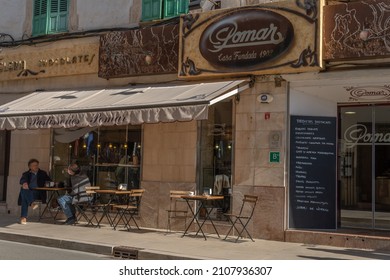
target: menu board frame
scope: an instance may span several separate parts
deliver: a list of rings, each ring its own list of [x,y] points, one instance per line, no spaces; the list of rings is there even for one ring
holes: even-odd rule
[[[337,124],[336,117],[298,116],[292,115],[290,118],[290,134],[289,197],[289,228],[312,229],[335,229],[337,226]]]

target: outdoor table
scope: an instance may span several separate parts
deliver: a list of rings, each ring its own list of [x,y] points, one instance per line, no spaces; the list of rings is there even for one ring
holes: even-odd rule
[[[51,217],[55,220],[53,221],[56,222],[56,218],[60,210],[59,206],[53,210],[50,208],[52,204],[53,199],[59,198],[61,190],[62,191],[68,191],[72,190],[69,188],[49,187],[38,187],[33,190],[46,191],[47,191],[48,195],[48,197],[45,208],[42,212],[39,217],[39,221],[43,218],[45,213],[49,212]]]
[[[187,234],[189,229],[194,222],[199,226],[199,228],[195,235],[196,237],[200,231],[201,232],[205,240],[207,240],[206,236],[202,228],[206,221],[207,220],[209,220],[218,236],[218,238],[220,238],[219,234],[212,219],[210,218],[210,214],[215,207],[213,203],[210,207],[205,207],[205,203],[209,201],[223,200],[225,196],[221,196],[199,195],[184,195],[180,197],[182,198],[186,201],[191,212],[193,216],[192,220],[191,221],[184,232],[182,236],[183,237]],[[205,208],[206,215],[202,223],[200,223],[198,217],[201,208]],[[191,201],[198,201],[199,205],[195,211],[194,210],[192,206],[191,208]]]
[[[104,217],[107,217],[108,222],[111,227],[114,227],[114,222],[109,215],[111,206],[112,206],[113,202],[118,196],[125,195],[129,195],[133,192],[131,191],[126,191],[110,189],[99,189],[93,191],[97,194],[105,194],[109,195],[109,197],[108,202],[100,205],[98,206],[101,207],[103,211],[101,218],[98,220],[97,227],[100,227],[100,225]]]

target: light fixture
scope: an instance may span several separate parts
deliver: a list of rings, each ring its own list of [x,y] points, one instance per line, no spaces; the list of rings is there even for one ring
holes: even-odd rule
[[[346,115],[353,115],[357,113],[354,111],[347,111],[343,113]]]

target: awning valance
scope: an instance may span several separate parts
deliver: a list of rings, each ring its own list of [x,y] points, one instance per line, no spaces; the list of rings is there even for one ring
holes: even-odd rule
[[[90,90],[49,91],[35,92],[11,102],[0,106],[0,130],[54,128],[87,127],[150,123],[198,120],[207,119],[208,106],[227,98],[249,87],[245,80],[237,80],[207,83],[164,85],[131,86],[124,88]]]

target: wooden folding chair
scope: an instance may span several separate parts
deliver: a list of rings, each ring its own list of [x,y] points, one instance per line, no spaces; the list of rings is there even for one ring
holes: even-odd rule
[[[239,214],[224,214],[228,219],[231,224],[231,226],[229,230],[224,239],[225,240],[233,229],[233,228],[237,231],[238,235],[236,240],[234,241],[237,242],[240,237],[243,238],[243,232],[245,231],[251,240],[254,242],[254,241],[247,229],[247,226],[252,218],[258,199],[258,196],[250,195],[244,195],[244,196]],[[241,225],[241,230],[238,229],[236,225]]]
[[[128,230],[132,229],[131,228],[130,223],[132,220],[135,224],[138,230],[140,229],[135,219],[135,217],[140,215],[141,202],[143,194],[146,191],[143,189],[133,189],[129,195],[127,204],[123,204],[113,205],[113,209],[117,209],[117,213],[113,221],[113,223],[114,231],[122,220],[124,227]],[[116,221],[117,217],[119,219]]]
[[[74,205],[77,213],[77,221],[79,222],[82,218],[87,222],[87,226],[90,225],[94,226],[94,224],[91,220],[95,219],[97,224],[98,221],[94,212],[94,205],[96,198],[96,194],[95,190],[97,190],[101,188],[98,186],[89,186],[91,187],[86,187],[86,192],[89,196],[89,200],[84,202],[80,202]],[[91,217],[88,217],[87,212],[89,210],[91,210]]]
[[[167,223],[167,232],[171,232],[171,223],[175,220],[184,220],[184,231],[187,225],[188,224],[186,224],[188,216],[189,210],[187,202],[184,199],[180,198],[184,195],[190,195],[192,191],[185,191],[171,190],[170,193],[170,202],[169,209],[165,210],[167,211],[168,218]]]

